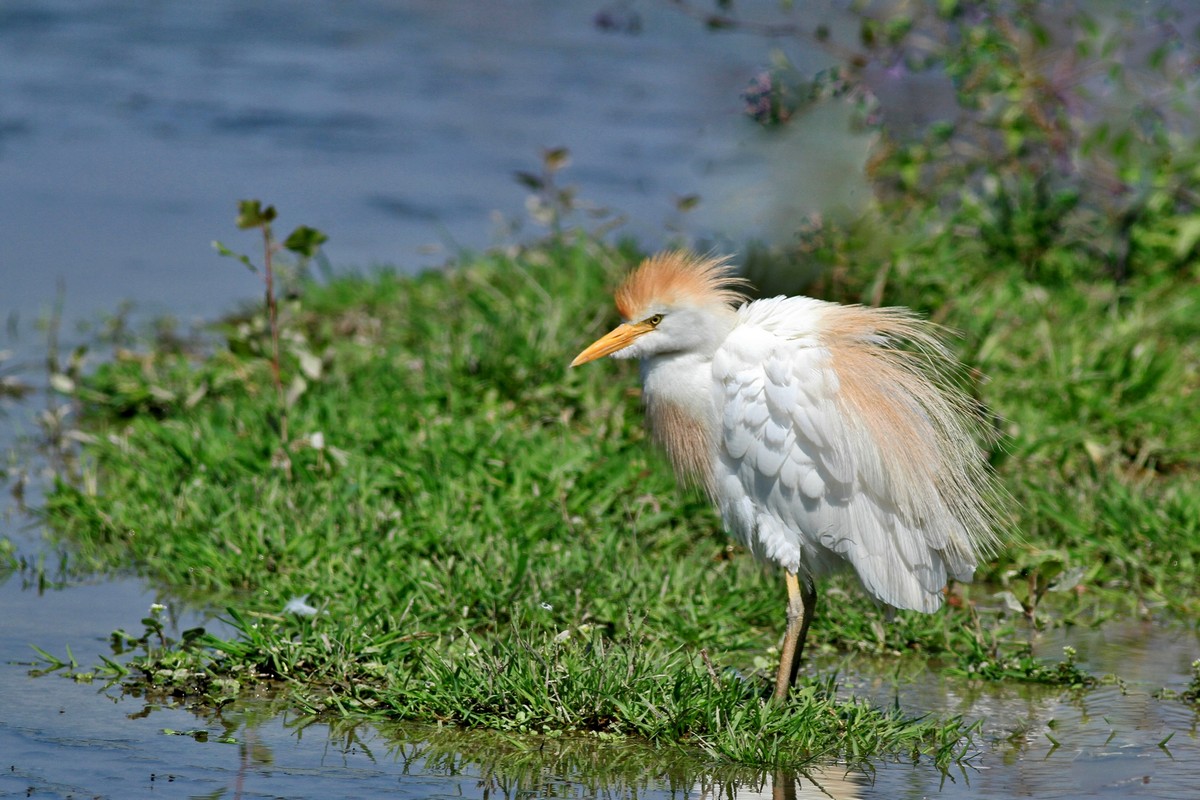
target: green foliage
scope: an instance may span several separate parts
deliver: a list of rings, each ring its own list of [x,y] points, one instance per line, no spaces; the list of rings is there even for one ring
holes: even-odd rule
[[[303,377],[296,375],[285,392],[281,361],[280,326],[276,288],[276,272],[275,253],[280,247],[274,236],[272,224],[277,215],[274,206],[263,207],[260,200],[241,200],[235,223],[242,230],[258,228],[263,236],[263,276],[265,288],[264,301],[267,323],[271,336],[270,361],[277,402],[279,436],[281,447],[275,451],[274,460],[290,472],[290,460],[286,450],[289,440],[289,411],[296,399],[308,386]],[[302,276],[307,262],[315,256],[320,247],[328,238],[323,232],[307,226],[298,226],[284,241],[281,247],[301,257],[299,271]],[[220,242],[214,240],[213,245],[221,255],[235,258],[255,273],[258,269],[248,256],[236,254]],[[301,366],[309,373],[309,366],[316,363],[301,356]]]
[[[283,242],[284,248],[304,258],[309,259],[314,258],[319,248],[329,239],[324,233],[311,227],[302,225],[293,230]]]
[[[4,578],[19,568],[20,564],[16,554],[17,549],[15,544],[6,536],[0,537],[0,578]]]
[[[251,199],[239,201],[235,224],[240,230],[260,229],[267,241],[267,249],[264,255],[264,263],[269,265],[273,253],[279,246],[274,237],[272,224],[278,216],[274,205],[263,206],[261,200]],[[328,236],[318,230],[302,224],[294,229],[284,240],[282,244],[283,248],[305,259],[313,258],[321,245],[328,241]],[[257,272],[258,268],[247,256],[234,253],[219,242],[213,242],[214,247],[223,256],[234,257],[253,271]]]
[[[1200,152],[1195,145],[1197,85],[1193,79],[1194,43],[1187,39],[1185,11],[1170,4],[1080,6],[1010,0],[980,0],[969,3],[866,4],[845,10],[842,31],[859,27],[857,41],[820,35],[830,26],[809,27],[808,20],[765,26],[723,14],[724,27],[802,40],[805,48],[823,47],[839,65],[816,76],[804,76],[775,50],[771,70],[756,77],[745,94],[747,115],[765,125],[804,124],[797,110],[805,104],[839,98],[855,103],[879,137],[867,167],[877,201],[865,225],[876,238],[884,227],[890,240],[911,246],[954,247],[968,239],[974,245],[957,270],[974,280],[983,280],[996,263],[1019,265],[1031,280],[1048,285],[1195,269],[1198,241]],[[912,109],[899,107],[906,81],[920,81],[921,91],[940,93],[929,105],[951,108],[946,115],[894,125],[888,109],[907,119]],[[807,238],[803,221],[797,230],[802,253]]]
[[[1081,670],[1076,661],[1077,654],[1072,647],[1064,647],[1064,659],[1057,663],[1049,664],[1033,656],[1031,647],[1026,647],[999,658],[989,659],[985,653],[974,653],[968,658],[964,658],[961,666],[951,669],[955,673],[970,677],[1058,685],[1073,689],[1089,688],[1097,684],[1097,679]]]
[[[1192,674],[1191,679],[1187,688],[1183,694],[1183,698],[1188,702],[1194,705],[1200,705],[1200,658],[1191,663]]]

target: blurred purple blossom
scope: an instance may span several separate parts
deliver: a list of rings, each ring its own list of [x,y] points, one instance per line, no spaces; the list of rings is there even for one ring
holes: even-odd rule
[[[744,112],[756,122],[764,126],[778,124],[786,121],[792,112],[782,104],[782,85],[769,70],[763,70],[754,77],[743,92],[742,97],[746,104]]]

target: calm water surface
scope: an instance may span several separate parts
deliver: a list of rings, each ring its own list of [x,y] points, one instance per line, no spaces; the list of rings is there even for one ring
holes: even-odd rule
[[[143,312],[210,318],[258,290],[254,276],[211,253],[213,237],[249,251],[254,241],[231,226],[235,199],[258,196],[279,206],[284,227],[308,223],[330,232],[329,259],[340,266],[391,263],[409,270],[442,263],[459,247],[479,248],[538,230],[523,220],[525,193],[510,178],[515,170],[537,170],[540,147],[567,146],[574,158],[563,179],[593,203],[628,215],[623,229],[655,247],[671,235],[765,235],[812,206],[795,186],[815,185],[828,205],[859,203],[861,187],[844,179],[864,149],[833,112],[790,139],[766,138],[742,119],[738,92],[766,59],[763,41],[738,35],[710,37],[657,3],[640,3],[641,35],[603,34],[590,24],[601,3],[519,0],[496,4],[428,0],[136,2],[132,0],[16,0],[0,7],[0,312],[9,320],[0,347],[35,376],[43,340],[31,323],[50,307],[60,282],[65,286],[65,340],[77,337],[75,326],[132,299]],[[1195,631],[1130,624],[1037,639],[1038,653],[1054,657],[1070,642],[1088,671],[1117,673],[1130,682],[1076,695],[1033,687],[978,687],[927,673],[882,681],[863,665],[826,663],[845,675],[847,690],[913,711],[933,710],[984,719],[980,750],[966,767],[946,778],[927,764],[883,763],[869,776],[829,765],[807,775],[716,771],[693,759],[625,744],[513,741],[419,728],[333,730],[292,720],[268,698],[200,715],[55,676],[30,678],[34,644],[93,665],[114,629],[137,630],[151,603],[168,600],[140,581],[71,578],[41,586],[26,572],[0,576],[0,797],[468,797],[817,798],[1196,797],[1200,771],[1196,710],[1151,693],[1186,686],[1190,661],[1200,653]],[[52,578],[62,556],[29,518],[10,507],[0,529],[29,563],[43,559]],[[0,400],[0,452],[38,435],[34,418],[48,401],[38,393],[21,404]],[[674,198],[700,193],[700,209],[681,217]],[[791,53],[804,70],[826,65],[819,53]],[[177,627],[212,623],[183,610]],[[28,500],[37,501],[36,462]]]
[[[60,277],[67,285],[68,316],[87,316],[111,309],[131,297],[141,308],[180,315],[210,315],[257,290],[256,279],[233,262],[218,259],[209,244],[215,238],[252,250],[252,235],[233,229],[235,200],[257,196],[279,207],[282,227],[311,224],[332,235],[326,254],[338,266],[393,264],[408,269],[441,264],[458,250],[511,241],[511,223],[525,218],[526,191],[512,179],[517,170],[538,171],[542,147],[567,146],[573,155],[562,182],[578,185],[581,198],[627,217],[622,231],[657,246],[671,227],[715,231],[737,225],[746,234],[770,224],[770,148],[775,147],[742,115],[740,92],[768,59],[766,44],[751,35],[711,36],[660,2],[638,3],[643,28],[638,36],[601,32],[591,23],[602,1],[508,0],[500,5],[467,0],[206,0],[145,3],[138,0],[8,0],[0,7],[0,312],[28,314],[46,307]],[[851,173],[844,155],[808,159],[828,176]],[[699,192],[702,207],[685,222],[676,211],[675,198]],[[817,70],[829,59],[817,53],[797,53],[802,67]],[[831,153],[847,153],[845,127],[825,147]]]

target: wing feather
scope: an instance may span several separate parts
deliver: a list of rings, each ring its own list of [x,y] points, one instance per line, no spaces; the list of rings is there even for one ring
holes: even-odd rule
[[[939,426],[954,425],[956,417],[918,382],[926,376],[911,369],[909,362],[893,357],[869,358],[886,338],[886,322],[910,319],[868,309],[838,306],[806,298],[779,298],[747,304],[739,310],[738,324],[713,358],[714,395],[722,423],[716,494],[726,526],[758,556],[812,580],[843,564],[851,565],[869,595],[890,606],[930,611],[938,608],[948,573],[967,578],[974,569],[980,524],[979,502],[944,491],[947,479],[960,491],[964,480],[979,476],[938,473]],[[847,308],[885,329],[882,333],[868,326],[839,334],[858,344],[852,373],[843,370],[845,355],[825,332],[834,324],[848,328],[850,323],[835,314]],[[886,442],[880,433],[895,429],[904,442]],[[906,462],[903,446],[912,446],[911,465]],[[882,422],[870,420],[871,412],[882,415]]]

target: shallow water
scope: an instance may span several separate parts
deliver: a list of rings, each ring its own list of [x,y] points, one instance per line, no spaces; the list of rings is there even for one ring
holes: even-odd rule
[[[969,761],[970,768],[958,777],[970,786],[943,789],[939,796],[988,797],[1193,797],[1200,778],[1200,710],[1175,699],[1161,699],[1156,695],[1165,688],[1179,692],[1186,686],[1192,661],[1200,654],[1200,635],[1194,627],[1168,626],[1132,621],[1109,624],[1100,629],[1073,629],[1033,635],[1034,655],[1051,660],[1061,658],[1063,645],[1075,647],[1082,669],[1098,676],[1119,676],[1120,680],[1085,691],[1072,691],[1036,686],[978,684],[926,673],[898,683],[874,678],[869,685],[848,681],[847,690],[874,697],[880,704],[896,702],[907,711],[928,710],[982,720],[980,752]]]
[[[255,195],[279,205],[283,227],[304,222],[330,232],[329,258],[338,265],[394,263],[406,268],[439,263],[459,245],[477,247],[511,237],[493,217],[521,219],[526,195],[510,177],[514,170],[535,170],[540,147],[567,145],[574,162],[562,178],[595,203],[629,214],[626,229],[656,246],[668,230],[770,232],[775,212],[798,216],[805,200],[780,188],[812,183],[852,205],[856,187],[837,178],[862,151],[862,142],[839,135],[836,114],[793,140],[765,137],[742,119],[738,92],[767,57],[761,40],[737,35],[711,37],[657,3],[638,3],[644,28],[636,38],[597,32],[589,21],[603,3],[514,0],[487,17],[469,2],[357,0],[332,7],[317,0],[136,3],[129,0],[29,0],[0,7],[0,314],[13,321],[0,350],[15,348],[30,370],[42,359],[40,340],[28,322],[52,303],[60,276],[66,285],[64,342],[77,339],[74,324],[132,299],[146,312],[211,318],[259,289],[255,278],[209,249],[213,237],[250,251],[253,237],[232,230],[233,202]],[[828,765],[808,775],[716,770],[693,754],[583,741],[524,740],[415,727],[338,729],[292,720],[267,698],[197,715],[53,675],[31,678],[32,644],[94,664],[115,628],[137,630],[151,603],[165,600],[139,580],[57,577],[60,554],[22,513],[9,511],[0,528],[30,563],[45,560],[48,586],[29,571],[0,577],[0,795],[47,797],[227,796],[232,797],[641,797],[645,798],[864,797],[1195,797],[1200,778],[1197,710],[1151,694],[1164,687],[1180,691],[1200,650],[1196,631],[1135,622],[1035,637],[1037,653],[1054,658],[1070,643],[1087,671],[1118,674],[1127,682],[1077,694],[1038,687],[977,685],[925,671],[892,678],[893,664],[829,661],[815,668],[842,674],[846,690],[917,713],[929,710],[984,720],[979,751],[948,778],[926,763],[881,763],[868,775]],[[0,453],[38,430],[32,418],[48,401],[39,394],[20,404],[0,400]],[[701,209],[683,218],[673,208],[676,195],[701,193]],[[822,67],[820,54],[793,54],[805,69]],[[183,611],[176,627],[213,623]],[[36,504],[36,473],[27,500]]]
[[[31,792],[34,797],[125,797],[149,795],[259,797],[444,797],[839,798],[920,798],[1103,797],[1192,798],[1199,773],[1196,712],[1176,702],[1152,699],[1143,687],[1127,691],[1110,686],[1077,697],[1033,687],[974,690],[935,677],[900,690],[902,704],[915,712],[924,704],[985,718],[982,749],[970,762],[945,777],[929,764],[879,763],[869,774],[824,764],[802,773],[715,768],[681,750],[644,748],[634,743],[605,744],[586,739],[546,740],[440,730],[424,726],[339,728],[293,719],[268,700],[246,702],[198,715],[53,677],[29,680],[18,666],[6,665],[0,672],[5,711],[0,726],[0,795]],[[1176,735],[1164,747],[1157,744],[1171,731]],[[1050,729],[1060,743],[1057,747],[1044,736]]]

